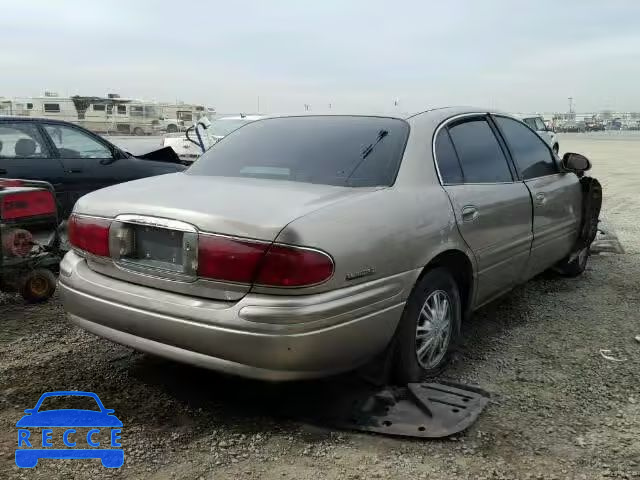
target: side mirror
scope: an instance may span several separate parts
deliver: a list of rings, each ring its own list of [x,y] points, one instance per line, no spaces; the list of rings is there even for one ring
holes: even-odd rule
[[[568,152],[569,153],[565,153],[562,159],[562,166],[564,170],[576,173],[578,176],[582,176],[585,172],[591,168],[591,164],[589,160],[584,156],[580,154]]]
[[[35,409],[25,409],[24,412],[28,414],[32,414],[35,413]]]

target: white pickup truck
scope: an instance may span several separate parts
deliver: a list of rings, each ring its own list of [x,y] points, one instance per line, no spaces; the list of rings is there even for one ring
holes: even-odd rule
[[[265,117],[260,115],[242,115],[222,117],[211,122],[198,122],[194,128],[197,128],[200,133],[203,146],[205,151],[222,138],[238,128],[246,124]],[[163,137],[162,147],[171,146],[179,157],[185,161],[195,161],[203,152],[203,148],[193,141],[198,142],[196,134],[193,129],[188,132],[184,132],[176,134],[168,134]]]
[[[559,144],[556,133],[547,127],[542,117],[538,116],[533,116],[515,115],[517,117],[531,128],[537,132],[540,137],[544,139],[557,155],[559,151]]]

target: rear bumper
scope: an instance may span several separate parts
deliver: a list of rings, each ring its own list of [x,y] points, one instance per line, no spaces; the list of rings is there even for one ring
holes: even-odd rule
[[[276,296],[249,294],[237,302],[215,301],[173,293],[129,283],[99,274],[88,268],[84,259],[70,251],[62,262],[59,284],[61,298],[70,320],[87,331],[139,350],[202,367],[251,378],[278,381],[320,377],[356,368],[384,349],[392,338],[402,313],[406,296],[418,273],[411,272],[335,291],[305,296]]]

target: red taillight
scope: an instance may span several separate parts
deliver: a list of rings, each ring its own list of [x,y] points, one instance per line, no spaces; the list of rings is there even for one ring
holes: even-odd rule
[[[333,260],[326,254],[319,251],[283,245],[271,245],[261,265],[260,270],[255,280],[256,284],[268,286],[297,287],[319,284],[330,278],[333,273]]]
[[[333,261],[327,254],[314,250],[282,245],[271,245],[264,243],[218,236],[201,235],[199,239],[198,262],[198,276],[217,280],[244,283],[254,283],[265,286],[284,287],[298,287],[312,285],[324,282],[333,275]]]
[[[45,215],[52,215],[56,213],[56,206],[54,197],[51,192],[44,190],[37,190],[35,191],[30,191],[11,193],[2,196],[2,201],[0,205],[0,218],[7,220]]]
[[[235,239],[226,237],[201,235],[199,239],[198,252],[198,276],[225,281],[245,283],[251,283],[254,277],[259,263],[263,256],[268,244]]]
[[[74,214],[70,216],[68,224],[68,236],[70,244],[76,248],[94,255],[106,257],[110,255],[109,248],[109,229],[111,220],[92,217],[79,216]]]

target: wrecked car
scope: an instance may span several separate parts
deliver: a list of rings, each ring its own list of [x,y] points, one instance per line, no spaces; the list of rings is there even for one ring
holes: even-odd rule
[[[87,193],[114,184],[151,176],[182,171],[186,168],[172,150],[168,148],[137,157],[119,148],[93,132],[68,122],[30,117],[0,117],[0,178],[15,178],[46,181],[54,186],[61,219],[67,218],[78,198]]]
[[[19,292],[26,301],[32,303],[43,302],[51,297],[56,287],[56,275],[62,255],[58,233],[58,224],[56,203],[53,188],[45,182],[22,180],[12,180],[0,179],[0,292]]]
[[[394,380],[402,385],[442,371],[461,333],[461,323],[474,310],[547,269],[554,268],[569,276],[584,272],[599,210],[596,180],[584,187],[581,178],[591,165],[583,155],[567,153],[561,161],[539,135],[523,123],[506,114],[466,108],[442,108],[406,117],[329,115],[276,117],[251,122],[218,142],[184,172],[117,185],[80,198],[69,221],[69,237],[73,248],[61,262],[59,288],[69,320],[87,331],[138,350],[232,374],[274,381],[319,377],[355,369],[384,352],[390,360]]]

